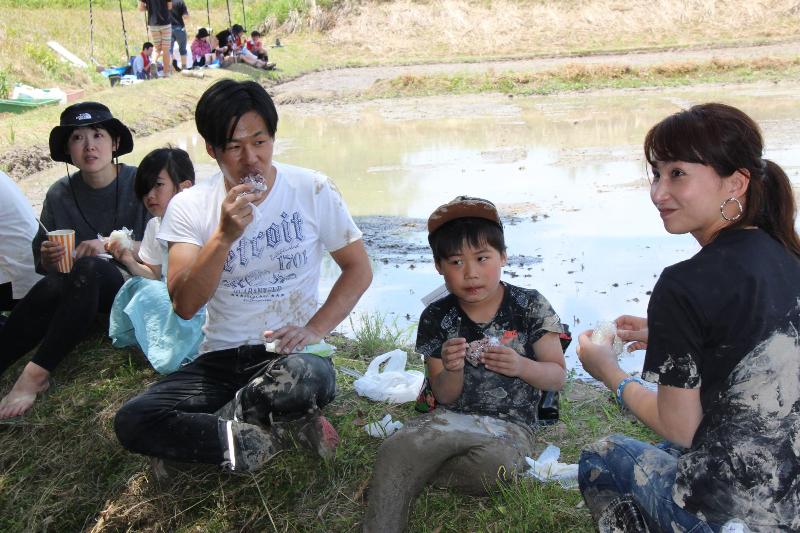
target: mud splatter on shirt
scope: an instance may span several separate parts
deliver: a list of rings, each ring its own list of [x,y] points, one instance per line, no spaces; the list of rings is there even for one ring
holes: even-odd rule
[[[642,376],[651,382],[683,388],[700,388],[703,416],[689,451],[680,457],[673,495],[674,502],[709,522],[721,524],[734,517],[743,520],[753,531],[800,531],[800,334],[800,260],[761,230],[725,231],[694,257],[665,270],[654,289],[648,310],[649,343]]]
[[[516,336],[506,335],[508,345],[525,357],[535,359],[533,344],[548,332],[562,333],[561,320],[543,295],[533,289],[526,289],[504,283],[505,291],[503,300],[494,318],[487,324],[476,324],[461,310],[456,297],[451,294],[429,305],[420,316],[416,346],[417,351],[425,356],[440,358],[442,344],[449,338],[457,336],[464,337],[470,342],[491,336],[502,339],[506,332],[516,332]],[[461,396],[448,408],[458,412],[488,415],[533,427],[537,421],[537,407],[542,392],[521,379],[505,376],[488,370],[481,363],[477,367],[467,364],[464,371],[464,384]]]

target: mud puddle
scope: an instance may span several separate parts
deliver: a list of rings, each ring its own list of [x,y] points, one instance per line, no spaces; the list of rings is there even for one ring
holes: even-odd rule
[[[351,316],[338,329],[349,334],[363,313],[379,313],[414,340],[416,319],[424,307],[420,299],[443,283],[431,260],[424,222],[436,206],[462,194],[488,198],[498,205],[504,222],[509,256],[502,278],[509,283],[535,288],[545,295],[574,334],[621,314],[645,315],[650,292],[662,268],[694,255],[699,247],[691,237],[667,235],[651,202],[640,145],[649,126],[683,106],[706,101],[721,101],[742,107],[762,125],[767,143],[767,156],[782,164],[795,184],[800,186],[800,89],[758,84],[737,89],[735,96],[728,88],[712,87],[674,90],[605,92],[551,97],[511,98],[501,95],[417,98],[354,103],[282,105],[274,158],[283,162],[317,169],[333,177],[360,227],[373,264],[375,280]],[[191,122],[143,139],[124,161],[135,163],[151,149],[169,142],[188,150],[197,164],[199,180],[206,179],[217,170]],[[48,184],[63,174],[63,168],[41,173],[19,183],[38,207]],[[339,268],[330,260],[323,263],[322,299],[334,281]],[[641,369],[642,352],[622,358],[627,370]],[[567,352],[568,366],[576,367],[574,343]]]

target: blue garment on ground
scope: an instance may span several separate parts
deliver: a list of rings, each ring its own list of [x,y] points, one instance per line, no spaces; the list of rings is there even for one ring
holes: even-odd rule
[[[188,320],[182,319],[174,312],[165,283],[160,280],[153,280],[140,277],[134,277],[125,282],[117,294],[110,313],[109,324],[109,334],[115,347],[133,346],[138,344],[157,372],[164,374],[174,372],[183,364],[190,362],[196,358],[203,335],[201,328],[205,322],[205,308],[201,309],[195,316]]]

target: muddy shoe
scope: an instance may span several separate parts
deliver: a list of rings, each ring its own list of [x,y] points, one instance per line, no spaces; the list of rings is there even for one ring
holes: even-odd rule
[[[275,455],[283,448],[281,441],[275,436],[274,432],[252,424],[230,421],[224,423],[225,429],[224,441],[227,445],[225,447],[223,467],[235,472],[251,472],[261,468]]]
[[[602,513],[598,521],[598,529],[600,533],[648,533],[649,530],[642,514],[638,506],[631,496],[628,495],[613,499]]]
[[[284,430],[288,431],[288,435],[284,434],[284,439],[290,438],[299,444],[311,450],[324,459],[328,459],[333,458],[340,439],[336,430],[330,422],[325,417],[320,414],[313,414],[294,421],[281,424]]]

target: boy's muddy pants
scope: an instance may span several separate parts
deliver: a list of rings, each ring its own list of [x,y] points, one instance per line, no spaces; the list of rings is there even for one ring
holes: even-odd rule
[[[431,412],[411,420],[381,445],[371,479],[364,528],[365,532],[385,533],[405,531],[411,505],[428,482],[469,494],[484,495],[500,481],[511,481],[516,473],[526,469],[525,457],[533,454],[533,431],[522,425],[486,416],[457,413],[440,407]]]
[[[130,451],[173,461],[224,464],[229,446],[226,438],[228,421],[216,413],[234,398],[242,416],[239,422],[233,422],[235,433],[254,446],[252,435],[264,433],[255,430],[254,425],[267,426],[273,423],[297,419],[331,402],[335,395],[335,373],[330,359],[308,354],[294,354],[283,356],[268,352],[261,346],[248,346],[206,353],[160,381],[138,396],[125,403],[115,416],[114,427],[120,443]]]

